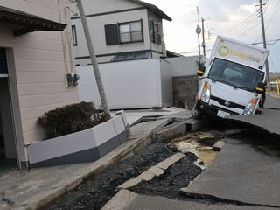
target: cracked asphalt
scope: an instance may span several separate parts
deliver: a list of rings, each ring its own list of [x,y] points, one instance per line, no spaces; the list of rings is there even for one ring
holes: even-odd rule
[[[89,178],[83,183],[78,187],[52,203],[48,207],[43,209],[48,209],[52,210],[57,209],[99,209],[109,200],[113,197],[116,191],[116,187],[120,185],[132,177],[137,176],[154,165],[175,154],[175,152],[169,149],[166,145],[166,143],[156,142],[151,144],[148,148],[145,148],[139,151],[131,157],[114,166],[109,168],[97,175]]]
[[[259,149],[255,143],[259,144],[266,139],[259,139],[255,142],[255,136],[245,138],[242,134],[239,139],[228,138],[224,139],[225,145],[219,154],[213,164],[200,174],[199,172],[197,177],[187,178],[182,182],[178,181],[188,175],[187,165],[181,164],[186,160],[182,160],[166,171],[164,175],[147,182],[142,183],[128,190],[123,190],[116,194],[114,198],[103,208],[103,210],[112,209],[116,210],[121,209],[131,210],[138,209],[153,209],[168,210],[172,209],[209,210],[231,209],[235,210],[268,209],[280,209],[280,180],[279,176],[280,170],[280,159],[279,154],[275,155],[268,153],[264,150]],[[176,166],[185,167],[181,172],[186,174],[177,173],[178,167]],[[188,180],[193,180],[190,184]]]
[[[264,132],[255,125],[240,133],[224,139],[224,146],[212,164],[204,171],[196,177],[192,177],[192,181],[188,183],[188,179],[178,185],[172,183],[175,180],[179,180],[184,176],[172,172],[172,168],[168,169],[164,175],[147,182],[141,183],[135,187],[130,188],[129,191],[123,190],[117,193],[114,198],[107,203],[103,210],[112,209],[116,210],[121,209],[131,210],[136,209],[153,209],[168,210],[172,209],[209,210],[231,209],[235,210],[268,209],[280,209],[280,145],[280,137],[274,133]],[[176,170],[176,165],[181,164],[182,160],[173,166]],[[185,186],[181,185],[185,182]]]
[[[265,132],[268,132],[276,135],[280,135],[280,98],[276,98],[268,95],[265,104],[265,108],[261,110],[263,111],[262,115],[244,116],[238,116],[240,115],[232,116],[228,116],[227,119],[242,123],[245,125],[249,125],[250,126],[255,127]]]
[[[210,133],[216,133],[216,128],[221,127],[221,133],[226,133],[227,129],[238,128],[245,128],[245,131],[223,138],[224,145],[220,152],[215,156],[215,160],[203,171],[196,163],[199,157],[189,151],[186,156],[166,170],[163,174],[148,181],[143,181],[127,190],[118,190],[117,186],[137,176],[154,165],[173,155],[176,151],[168,146],[172,139],[161,139],[119,164],[86,181],[79,187],[52,204],[48,209],[87,209],[118,210],[153,209],[168,210],[172,209],[209,210],[252,210],[280,209],[280,127],[277,123],[280,118],[280,107],[279,100],[269,98],[263,115],[245,118],[239,117],[229,124],[219,121],[210,123],[208,127]],[[211,147],[216,140],[210,139],[203,143],[204,148]],[[239,122],[244,122],[247,126]]]

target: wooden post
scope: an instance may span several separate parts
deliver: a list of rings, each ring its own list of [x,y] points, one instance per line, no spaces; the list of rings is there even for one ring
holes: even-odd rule
[[[77,0],[77,5],[80,12],[80,17],[87,43],[87,45],[94,71],[94,73],[97,85],[101,99],[102,107],[103,105],[104,112],[110,116],[110,112],[106,96],[101,76],[100,71],[98,64],[96,60],[96,57],[94,52],[94,48],[90,33],[88,27],[88,25],[86,17],[82,4],[81,0]]]

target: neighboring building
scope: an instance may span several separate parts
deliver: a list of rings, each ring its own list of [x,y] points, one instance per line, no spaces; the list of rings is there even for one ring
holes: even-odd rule
[[[92,37],[96,55],[99,63],[103,63],[119,61],[143,59],[158,59],[162,57],[166,57],[166,51],[164,41],[163,27],[162,20],[164,19],[170,21],[172,19],[154,5],[146,3],[139,0],[83,0],[82,2],[86,14],[90,32]],[[76,65],[87,65],[91,63],[89,57],[86,41],[81,24],[79,13],[76,6],[76,3],[72,3],[72,19],[73,41],[75,48]]]
[[[44,131],[37,124],[37,118],[49,110],[79,101],[78,89],[74,87],[67,87],[66,74],[74,72],[74,66],[72,52],[72,44],[70,39],[71,29],[71,25],[67,28],[66,24],[70,22],[70,9],[63,0],[30,0],[26,1],[20,0],[1,0],[0,3],[0,166],[6,163],[4,158],[12,158],[17,159],[19,167],[22,169],[26,167],[28,163],[28,156],[26,150],[26,145],[44,140]]]

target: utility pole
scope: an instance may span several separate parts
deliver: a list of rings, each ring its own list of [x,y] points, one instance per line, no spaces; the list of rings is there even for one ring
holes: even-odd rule
[[[104,88],[102,81],[100,72],[98,64],[96,60],[93,43],[92,41],[88,27],[88,25],[84,10],[82,4],[81,0],[77,0],[77,5],[80,12],[80,15],[81,21],[86,39],[87,41],[87,45],[90,56],[94,71],[94,73],[97,85],[101,99],[101,103],[103,107],[104,111],[104,112],[110,116],[110,112],[106,96]]]
[[[266,37],[265,30],[264,22],[263,9],[263,5],[265,5],[262,0],[259,0],[260,5],[257,6],[260,6],[260,13],[262,28],[262,32],[263,44],[263,48],[266,49],[267,49]],[[265,65],[267,77],[266,79],[267,81],[268,87],[270,86],[269,71],[270,73],[269,68],[269,63],[267,58]]]
[[[205,24],[205,20],[202,16],[201,20],[202,22],[202,33],[203,43],[202,41],[203,53],[203,54],[206,59],[206,50],[205,35],[205,29],[204,22]]]
[[[201,57],[200,42],[200,37],[201,29],[199,24],[200,22],[200,16],[199,7],[197,6],[198,21],[197,28],[196,27],[196,32],[198,36],[198,43],[199,57],[198,63],[201,63]]]

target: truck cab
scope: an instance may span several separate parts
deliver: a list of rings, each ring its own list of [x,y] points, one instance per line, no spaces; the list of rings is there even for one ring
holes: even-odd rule
[[[193,110],[193,117],[202,114],[211,114],[223,118],[229,115],[254,115],[264,103],[266,73],[264,69],[264,65],[268,56],[268,51],[264,49],[259,48],[230,39],[219,36],[216,41],[210,60],[209,66],[205,68],[200,65],[200,69],[198,73],[200,77],[200,87],[197,99],[196,104]]]

